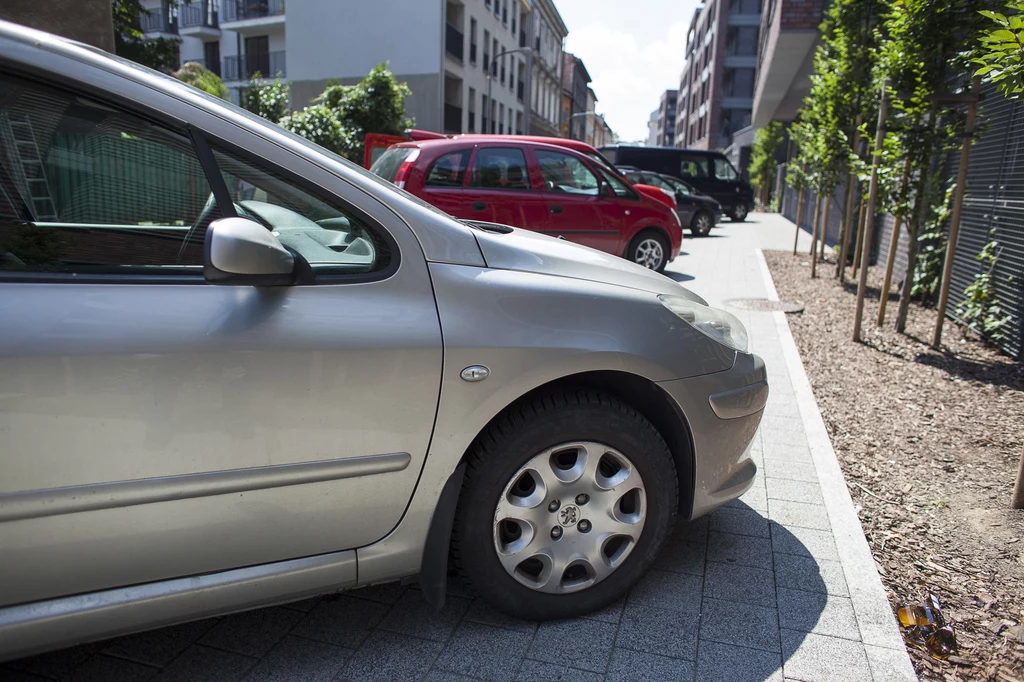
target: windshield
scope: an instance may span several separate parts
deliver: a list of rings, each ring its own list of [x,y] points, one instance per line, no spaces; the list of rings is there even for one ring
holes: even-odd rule
[[[661,179],[668,184],[672,186],[675,191],[685,194],[693,195],[698,193],[690,185],[678,179],[667,176],[663,176]]]
[[[370,169],[370,172],[392,183],[402,163],[412,152],[414,148],[410,147],[392,147],[385,151],[373,164]]]

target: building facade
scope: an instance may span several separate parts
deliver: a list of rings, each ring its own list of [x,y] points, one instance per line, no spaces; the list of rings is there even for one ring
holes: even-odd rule
[[[656,109],[650,113],[648,124],[648,136],[646,142],[646,146],[657,146],[658,143],[657,132],[660,109]]]
[[[532,0],[532,7],[528,18],[526,35],[521,38],[521,45],[532,47],[530,119],[530,132],[537,135],[560,136],[562,124],[562,96],[563,44],[568,31],[552,0]]]
[[[666,90],[661,96],[658,114],[655,145],[660,146],[673,146],[675,142],[675,130],[677,115],[677,90]]]
[[[766,10],[762,15],[756,84],[753,103],[753,126],[761,127],[774,120],[792,122],[810,89],[814,55],[820,40],[819,26],[823,17],[824,5],[823,0],[766,0]]]
[[[582,60],[570,53],[564,53],[563,57],[562,84],[562,98],[560,136],[577,140],[585,140],[587,131],[588,105],[591,78]]]
[[[695,12],[688,34],[685,58],[678,94],[675,146],[703,149],[726,149],[733,146],[733,137],[751,125],[761,17],[761,0],[712,0]]]
[[[372,3],[343,3],[332,0],[289,1],[281,0],[197,0],[174,7],[165,0],[142,0],[151,13],[141,19],[146,36],[180,37],[180,61],[198,61],[222,77],[235,102],[256,71],[265,77],[280,76],[289,83],[292,108],[301,108],[324,90],[328,82],[357,83],[376,65],[386,61],[398,80],[407,83],[413,93],[406,99],[406,110],[417,128],[441,132],[526,132],[530,89],[528,74],[531,50],[536,70],[554,69],[556,79],[561,73],[561,47],[566,31],[553,5],[534,11],[535,0],[445,0],[411,3],[400,0],[378,0]],[[542,120],[558,121],[559,100],[543,110]],[[539,107],[552,90],[542,85],[533,87]],[[550,30],[550,17],[556,17],[560,33]],[[535,33],[540,48],[530,50]],[[560,81],[553,94],[560,96]]]

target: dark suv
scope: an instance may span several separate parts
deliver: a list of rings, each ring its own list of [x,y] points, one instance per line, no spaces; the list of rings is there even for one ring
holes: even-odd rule
[[[619,145],[600,147],[600,152],[615,166],[633,166],[640,169],[665,174],[682,179],[700,191],[714,198],[721,204],[726,215],[735,221],[743,221],[753,206],[753,190],[749,183],[743,179],[725,156],[721,152],[667,147],[654,147]]]

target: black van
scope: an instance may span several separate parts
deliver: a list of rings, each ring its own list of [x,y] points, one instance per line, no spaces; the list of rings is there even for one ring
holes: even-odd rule
[[[753,188],[737,172],[733,166],[722,153],[714,151],[660,147],[610,145],[598,149],[613,166],[628,166],[678,177],[719,202],[722,206],[724,213],[734,221],[743,221],[753,206]]]

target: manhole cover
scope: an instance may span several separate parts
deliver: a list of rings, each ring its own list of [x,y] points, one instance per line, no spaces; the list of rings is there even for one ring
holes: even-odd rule
[[[742,298],[738,299],[730,299],[725,301],[726,305],[737,308],[762,312],[769,312],[782,311],[788,314],[799,313],[804,311],[804,305],[800,303],[788,301],[775,301],[763,298]]]

